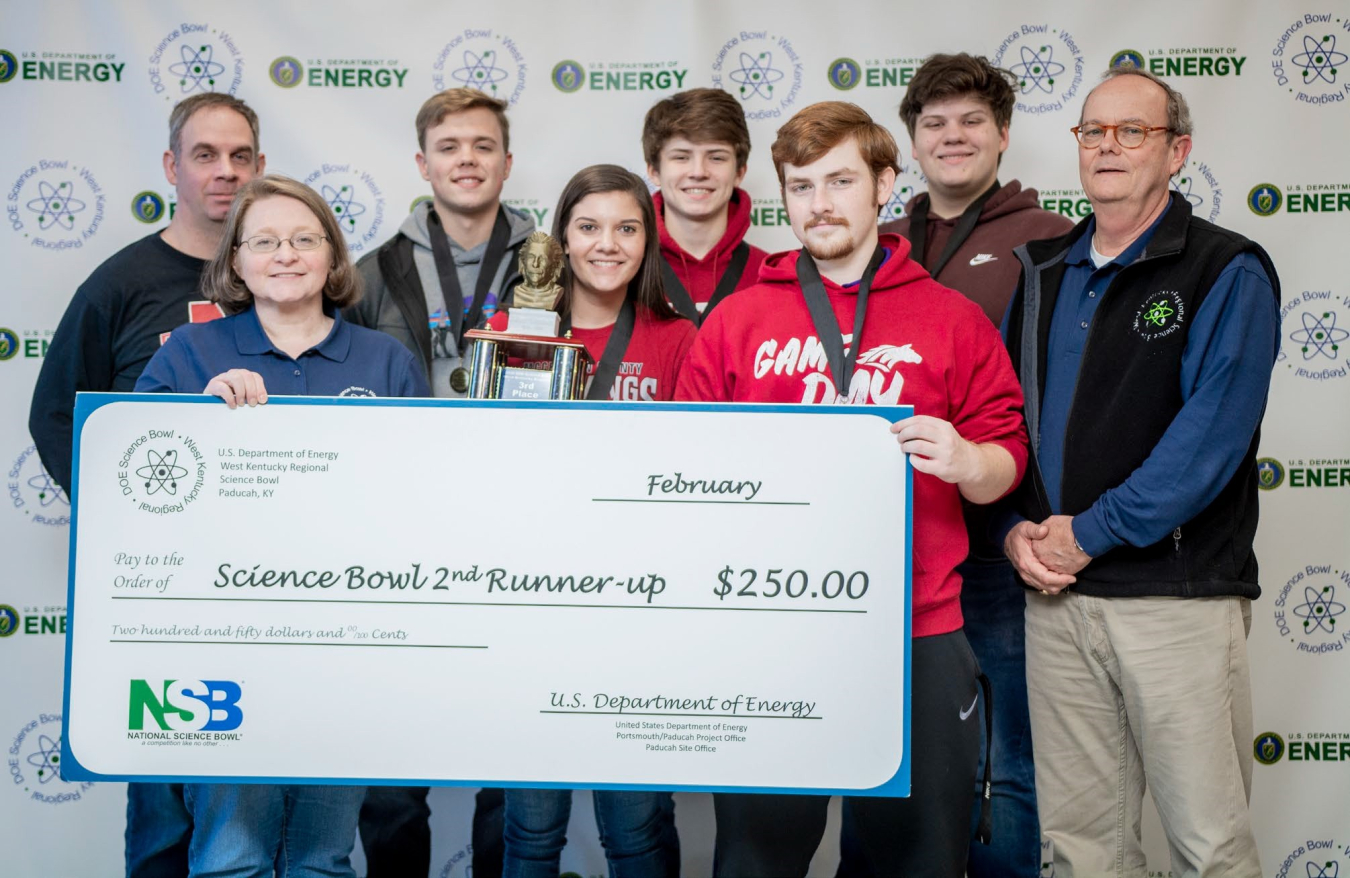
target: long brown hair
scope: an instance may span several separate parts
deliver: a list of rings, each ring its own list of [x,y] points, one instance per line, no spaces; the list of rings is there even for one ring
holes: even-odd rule
[[[660,267],[659,241],[654,206],[645,182],[638,176],[617,165],[601,164],[585,168],[575,174],[564,187],[554,214],[552,236],[565,245],[567,228],[576,205],[588,195],[611,192],[623,192],[631,195],[639,206],[645,234],[645,244],[643,258],[636,274],[628,283],[627,296],[642,310],[659,319],[673,319],[679,316],[666,300]],[[564,260],[560,283],[564,289],[555,309],[565,318],[570,316],[575,278],[568,257]]]

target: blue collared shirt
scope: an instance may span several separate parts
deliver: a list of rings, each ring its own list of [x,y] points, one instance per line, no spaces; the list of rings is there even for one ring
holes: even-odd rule
[[[1095,557],[1118,545],[1150,546],[1206,508],[1233,476],[1263,415],[1272,368],[1279,344],[1279,307],[1269,279],[1256,256],[1244,253],[1227,264],[1196,312],[1182,357],[1180,377],[1183,406],[1146,461],[1119,485],[1104,493],[1090,508],[1073,519],[1073,533],[1086,553]],[[1060,513],[1064,437],[1083,351],[1098,303],[1119,271],[1140,256],[1166,211],[1123,252],[1099,269],[1092,264],[1090,246],[1096,220],[1070,249],[1051,324],[1037,458],[1053,512]]]
[[[188,324],[175,329],[144,370],[135,387],[136,392],[202,393],[211,379],[231,369],[242,368],[261,374],[268,395],[418,397],[432,396],[423,373],[409,350],[390,336],[348,323],[335,309],[325,307],[325,312],[334,319],[329,335],[295,359],[276,348],[265,333],[253,308],[232,316],[200,324]]]

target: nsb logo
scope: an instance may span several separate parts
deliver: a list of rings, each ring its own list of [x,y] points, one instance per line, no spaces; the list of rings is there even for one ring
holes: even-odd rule
[[[158,695],[148,680],[134,679],[130,681],[128,731],[142,731],[149,725],[163,731],[229,731],[239,728],[243,721],[243,714],[239,704],[243,692],[239,683],[221,680],[164,680]]]

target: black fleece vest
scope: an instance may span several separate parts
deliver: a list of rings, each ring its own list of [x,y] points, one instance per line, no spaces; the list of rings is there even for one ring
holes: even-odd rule
[[[1103,295],[1089,329],[1064,437],[1061,512],[1074,516],[1087,510],[1101,494],[1125,481],[1147,458],[1183,405],[1179,374],[1192,320],[1223,268],[1241,253],[1255,254],[1267,272],[1278,300],[1279,280],[1267,253],[1252,241],[1192,216],[1189,203],[1173,194],[1170,208],[1140,257],[1118,273]],[[1223,595],[1258,596],[1257,565],[1252,546],[1257,523],[1257,477],[1255,465],[1259,429],[1234,475],[1208,507],[1159,542],[1147,547],[1120,546],[1095,559],[1077,575],[1077,591],[1104,596],[1173,595],[1187,597]],[[1044,391],[1049,331],[1069,249],[1086,231],[1087,219],[1064,237],[1022,247],[1023,275],[1009,317],[1008,347],[1026,394],[1028,427],[1033,438],[1039,434],[1039,404]],[[1019,510],[1030,520],[1041,521],[1051,513],[1039,467],[1032,465],[1019,492]],[[1027,330],[1036,333],[1034,350],[1024,343]]]

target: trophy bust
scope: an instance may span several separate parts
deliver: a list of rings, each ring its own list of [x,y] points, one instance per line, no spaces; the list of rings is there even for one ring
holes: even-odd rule
[[[557,282],[562,270],[563,252],[559,243],[550,235],[542,231],[535,231],[526,238],[519,255],[519,270],[524,280],[515,287],[512,305],[509,310],[508,333],[541,336],[556,336],[559,328],[559,316],[552,310],[562,292],[562,287]]]

